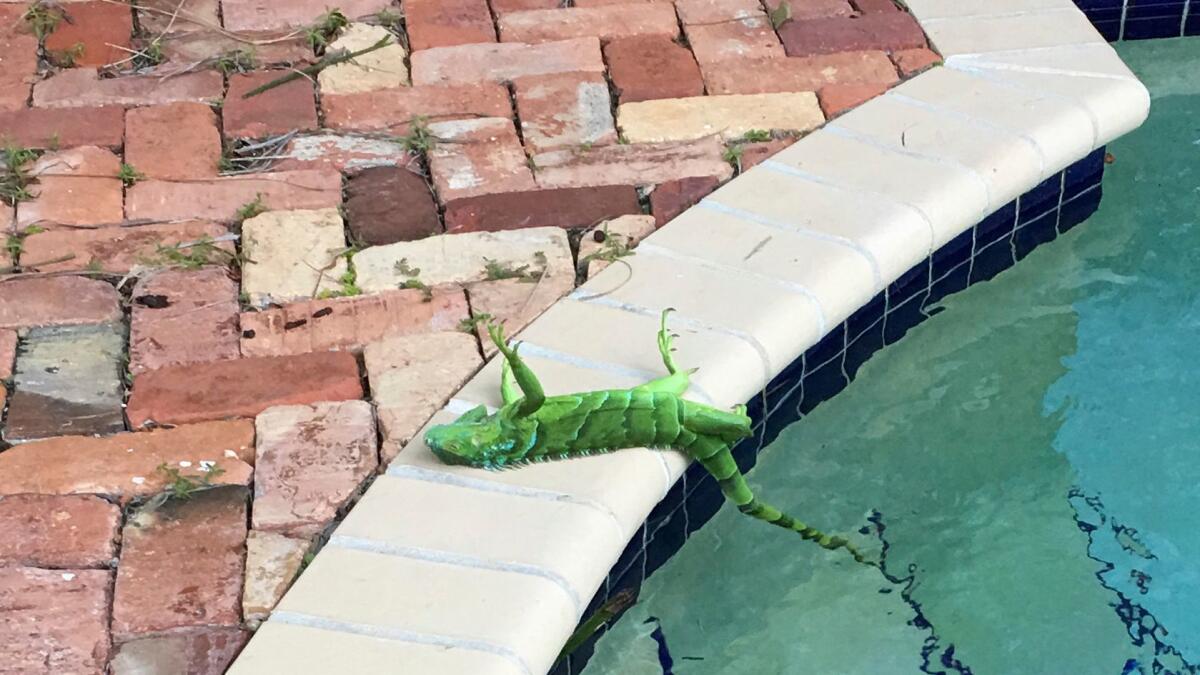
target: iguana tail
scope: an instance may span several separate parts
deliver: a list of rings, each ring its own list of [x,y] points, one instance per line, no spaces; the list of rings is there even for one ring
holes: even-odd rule
[[[877,567],[875,562],[869,560],[843,537],[829,535],[757,499],[748,486],[731,453],[729,443],[709,436],[696,436],[695,440],[685,446],[684,450],[694,459],[700,462],[717,481],[722,492],[727,499],[735,504],[742,513],[777,526],[798,532],[803,539],[811,541],[828,550],[845,549],[857,562]]]

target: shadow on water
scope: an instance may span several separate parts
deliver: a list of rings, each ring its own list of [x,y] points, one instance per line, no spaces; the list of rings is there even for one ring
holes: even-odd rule
[[[1200,77],[1200,39],[1122,45],[1123,55],[1156,94],[1151,118],[1143,128],[1109,147],[1117,158],[1105,176],[1105,202],[1093,218],[990,282],[946,299],[942,312],[872,358],[846,390],[782,433],[749,477],[764,498],[826,530],[850,533],[885,546],[888,573],[903,584],[724,509],[642,588],[639,601],[598,643],[588,674],[662,675],[666,663],[674,675],[804,673],[900,673],[1045,674],[1192,673],[1200,659],[1200,456],[1195,411],[1200,408],[1200,368],[1194,356],[1200,323]]]

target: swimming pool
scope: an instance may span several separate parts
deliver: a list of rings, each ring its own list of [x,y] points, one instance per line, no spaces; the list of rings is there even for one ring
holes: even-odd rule
[[[1200,366],[1193,357],[1200,321],[1200,68],[1200,38],[1121,44],[1118,50],[1155,96],[1151,116],[1145,126],[1111,145],[1102,207],[1085,225],[1036,250],[1015,268],[942,301],[943,310],[870,359],[844,391],[784,431],[760,459],[749,480],[764,498],[828,531],[852,532],[884,549],[888,574],[908,580],[898,585],[840,555],[798,541],[726,508],[690,538],[679,552],[643,584],[638,602],[601,638],[585,672],[591,675],[659,673],[1168,673],[1195,672],[1200,660],[1200,488],[1200,457],[1194,419],[1200,404]]]

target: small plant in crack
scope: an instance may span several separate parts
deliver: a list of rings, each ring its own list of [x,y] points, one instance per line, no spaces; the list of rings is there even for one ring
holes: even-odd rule
[[[488,313],[479,313],[459,321],[458,328],[459,331],[470,334],[474,334],[480,324],[485,324],[492,320],[492,315]]]
[[[14,262],[18,261],[24,250],[24,242],[27,237],[45,231],[42,227],[32,225],[16,233],[8,235],[5,240],[5,250]]]
[[[236,73],[243,73],[253,70],[256,66],[256,60],[253,50],[249,49],[236,49],[225,53],[218,57],[214,65],[216,69],[226,76]]]
[[[594,232],[597,237],[593,240],[602,243],[600,249],[579,259],[579,265],[582,269],[586,270],[589,263],[594,260],[613,262],[633,254],[633,250],[625,236],[611,234],[605,229]]]
[[[184,242],[172,245],[158,245],[154,257],[144,259],[140,262],[149,266],[168,266],[191,270],[198,269],[207,265],[230,264],[236,264],[240,263],[238,256],[234,253],[219,247],[211,237],[206,236],[194,242]]]
[[[535,255],[535,264],[540,265],[541,269],[530,270],[530,265],[528,264],[518,266],[502,263],[492,259],[484,258],[486,279],[491,280],[516,279],[526,282],[536,282],[544,275],[547,262],[544,252],[538,251]]]
[[[403,148],[409,152],[423,155],[436,146],[438,139],[428,128],[428,118],[423,116],[415,116],[410,119],[409,133],[396,139]]]
[[[333,9],[323,15],[312,25],[305,30],[305,37],[315,54],[321,54],[342,29],[349,25],[347,17],[338,9]]]
[[[38,0],[30,5],[22,15],[22,18],[40,42],[54,31],[64,18],[64,12],[53,3],[42,0]]]
[[[743,170],[741,162],[744,151],[744,147],[740,144],[735,144],[728,145],[723,155],[724,160],[732,166],[738,174]]]
[[[47,51],[47,59],[54,65],[64,68],[70,68],[74,67],[79,59],[84,55],[85,47],[82,43],[76,42],[73,46],[66,50],[52,51]]]
[[[406,258],[402,258],[395,263],[393,268],[396,275],[407,277],[404,281],[400,283],[399,288],[404,289],[413,289],[422,291],[424,301],[428,302],[432,300],[432,289],[417,277],[421,270],[410,266]]]
[[[403,15],[388,8],[387,7],[375,14],[375,23],[384,28],[396,34],[401,34],[403,31],[403,25],[404,19]]]
[[[28,164],[39,156],[38,151],[9,143],[0,152],[0,199],[10,205],[33,198],[29,188],[34,179],[28,174]]]
[[[163,63],[166,59],[162,46],[161,39],[155,38],[145,45],[142,49],[135,53],[132,60],[133,68],[136,70],[152,67]]]
[[[118,177],[126,187],[130,187],[147,177],[131,165],[123,162],[120,166]]]
[[[768,14],[768,18],[773,29],[777,30],[786,22],[791,19],[791,11],[790,0],[779,0],[775,8],[769,10]]]
[[[741,142],[763,142],[770,141],[773,137],[771,131],[760,129],[752,129],[745,132],[738,140]]]
[[[239,220],[243,221],[261,214],[267,211],[268,209],[263,200],[263,195],[259,192],[253,200],[245,204],[238,210],[237,214]]]
[[[340,297],[350,297],[362,295],[363,291],[357,283],[357,272],[353,260],[354,254],[361,250],[361,247],[354,246],[338,252],[338,255],[333,259],[342,258],[346,259],[347,269],[337,278],[340,288],[336,290],[325,289],[317,295],[317,299],[330,299]]]
[[[193,497],[196,492],[216,487],[213,480],[226,472],[217,463],[209,461],[200,461],[201,470],[199,474],[191,475],[184,475],[179,468],[171,466],[164,462],[157,467],[157,471],[165,477],[168,482],[163,493],[167,498],[185,501]]]

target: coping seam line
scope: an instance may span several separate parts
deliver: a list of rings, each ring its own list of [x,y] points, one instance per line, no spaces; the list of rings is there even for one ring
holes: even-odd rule
[[[960,63],[955,63],[948,66],[952,69],[993,83],[999,86],[1035,93],[1046,98],[1058,99],[1082,110],[1090,122],[1092,130],[1092,138],[1091,149],[1095,149],[1099,146],[1100,128],[1099,118],[1093,110],[1079,98],[1007,80],[989,72],[984,68],[967,66]]]
[[[1056,13],[1073,12],[1079,12],[1078,7],[1051,7],[1028,10],[962,15],[946,15],[931,17],[920,17],[921,24],[957,20],[970,21],[984,19],[1009,18]]]
[[[923,209],[913,204],[878,191],[863,187],[841,184],[832,179],[823,177],[768,158],[759,164],[766,169],[773,172],[796,177],[809,182],[856,195],[867,194],[909,210],[916,214],[925,224],[929,231],[929,240],[927,248],[927,254],[934,250],[934,243],[936,239],[935,230],[932,219]],[[887,284],[883,283],[879,273],[877,260],[872,256],[873,269],[876,273],[877,290],[882,290]]]
[[[828,132],[891,153],[929,162],[950,168],[957,169],[969,174],[980,183],[985,193],[986,203],[982,213],[986,215],[991,212],[994,199],[991,186],[981,172],[965,163],[953,158],[912,149],[883,142],[864,133],[840,126],[835,121],[827,124],[823,129]]]
[[[388,468],[385,475],[397,478],[405,478],[487,492],[547,501],[566,502],[588,507],[607,515],[612,519],[615,529],[622,538],[628,539],[620,520],[608,506],[594,500],[575,496],[565,493],[537,488],[533,488],[455,474],[414,465],[393,462]]]
[[[271,613],[269,621],[291,625],[315,628],[334,632],[354,634],[401,642],[413,643],[482,652],[501,657],[516,665],[524,675],[532,675],[532,671],[521,656],[509,648],[483,640],[469,639],[395,628],[339,620],[293,611],[277,610]]]
[[[819,331],[822,336],[826,333],[827,320],[825,310],[819,298],[809,289],[802,284],[759,273],[748,269],[718,262],[676,251],[644,240],[636,249],[638,255],[654,255],[665,258],[686,261],[696,265],[725,272],[730,274],[754,278],[780,287],[791,292],[805,297],[813,303],[817,311],[819,322]]]
[[[947,58],[945,63],[958,70],[965,70],[969,68],[992,70],[1020,72],[1035,74],[1060,75],[1079,78],[1112,80],[1124,82],[1136,82],[1136,78],[1116,74],[1043,66],[1036,66],[985,60],[989,55],[978,55],[981,58],[973,58],[977,55],[959,55]]]
[[[759,215],[747,210],[723,204],[711,198],[704,198],[696,206],[702,209],[714,211],[769,227],[786,231],[839,245],[850,249],[864,257],[870,266],[874,282],[878,286],[882,284],[879,263],[873,254],[863,246],[847,238],[817,231]],[[771,159],[759,164],[765,166],[771,164]]]
[[[764,345],[753,335],[744,331],[713,324],[688,317],[686,314],[677,313],[679,322],[697,329],[729,336],[746,342],[758,355],[763,366],[765,379],[759,390],[765,389],[772,377],[770,357]],[[642,305],[620,301],[606,296],[593,298],[581,301],[591,304],[595,304],[614,308],[623,311],[644,316],[657,317],[661,313]],[[705,402],[710,405],[714,404],[713,399],[709,398]],[[569,297],[574,299],[575,291]]]
[[[975,116],[971,114],[911,97],[905,94],[888,92],[883,95],[887,96],[900,103],[921,109],[959,119],[967,123],[993,131],[1016,137],[1029,145],[1034,151],[1038,158],[1039,164],[1039,178],[1044,178],[1048,162],[1043,148],[1034,138],[1023,132]]]
[[[467,568],[512,573],[540,578],[552,582],[564,592],[570,601],[578,618],[585,609],[579,597],[566,578],[551,570],[534,564],[484,558],[444,550],[394,544],[370,538],[335,534],[327,544],[335,548],[353,550]]]

